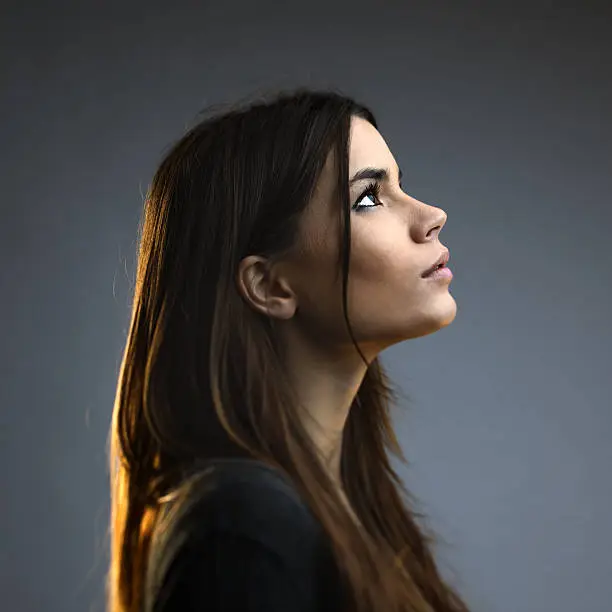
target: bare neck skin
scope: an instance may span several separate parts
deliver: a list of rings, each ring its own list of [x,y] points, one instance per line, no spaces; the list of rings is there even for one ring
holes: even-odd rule
[[[329,347],[322,348],[294,329],[285,331],[294,337],[285,345],[290,347],[285,356],[285,363],[289,377],[303,412],[303,424],[318,450],[328,470],[333,482],[342,490],[340,467],[343,433],[350,409],[366,371],[366,367],[353,345],[332,355],[329,351]]]
[[[359,529],[363,530],[362,524],[346,495],[341,476],[341,460],[344,428],[353,402],[366,372],[366,366],[353,345],[347,346],[332,353],[329,346],[323,343],[317,345],[310,334],[299,331],[297,327],[285,326],[284,333],[286,342],[285,367],[301,409],[303,426],[319,453],[343,505]]]

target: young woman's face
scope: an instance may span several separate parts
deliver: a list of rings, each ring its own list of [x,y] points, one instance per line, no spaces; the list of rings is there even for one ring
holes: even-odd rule
[[[370,193],[360,196],[373,181],[369,179],[357,180],[350,185],[351,203],[351,253],[348,289],[348,312],[354,334],[361,347],[373,356],[383,348],[400,341],[429,334],[449,324],[456,316],[456,304],[449,291],[449,279],[423,278],[422,274],[433,264],[445,249],[439,240],[439,233],[448,217],[443,210],[419,201],[405,193],[400,186],[397,164],[382,136],[369,122],[355,117],[352,122],[349,155],[349,178],[366,168],[375,168],[387,171],[388,177],[377,182],[380,188],[377,196]],[[337,276],[339,229],[338,203],[334,197],[336,178],[333,157],[329,156],[312,202],[302,218],[299,239],[289,260],[285,262],[284,274],[295,296],[296,303],[295,320],[311,338],[342,346],[351,344],[343,318],[341,276]]]

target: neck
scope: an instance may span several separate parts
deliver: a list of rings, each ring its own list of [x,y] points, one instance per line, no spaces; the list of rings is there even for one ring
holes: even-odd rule
[[[294,339],[284,345],[292,348],[285,353],[285,363],[291,384],[302,412],[303,425],[314,443],[324,463],[328,468],[331,479],[341,488],[341,462],[343,433],[352,404],[366,372],[366,367],[353,345],[342,351],[330,354],[329,350],[324,351],[310,343]]]

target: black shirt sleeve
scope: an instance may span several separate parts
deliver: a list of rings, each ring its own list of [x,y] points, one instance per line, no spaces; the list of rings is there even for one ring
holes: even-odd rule
[[[338,610],[338,579],[327,541],[320,527],[292,487],[271,469],[252,464],[237,463],[222,467],[206,485],[198,487],[195,501],[184,511],[173,510],[175,517],[164,528],[149,557],[148,611],[155,612],[239,612],[320,612],[324,610]]]

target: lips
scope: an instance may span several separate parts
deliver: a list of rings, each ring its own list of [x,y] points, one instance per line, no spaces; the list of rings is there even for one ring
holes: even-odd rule
[[[422,277],[426,277],[431,274],[440,267],[445,267],[449,260],[449,252],[446,248],[439,256],[434,263],[421,274]]]

